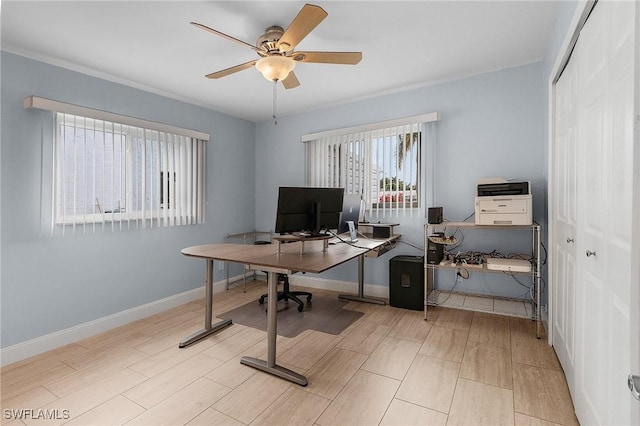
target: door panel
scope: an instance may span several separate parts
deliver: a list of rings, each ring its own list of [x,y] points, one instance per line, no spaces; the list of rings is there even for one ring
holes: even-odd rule
[[[570,389],[574,388],[575,353],[575,339],[576,297],[576,263],[573,255],[569,254],[567,261],[567,272],[566,277],[567,297],[566,306],[567,326],[565,343],[567,348],[567,360],[571,368],[572,377],[571,378],[572,383]]]
[[[629,253],[631,244],[631,216],[633,195],[632,191],[633,173],[633,143],[634,139],[633,94],[628,83],[633,82],[633,63],[629,63],[621,73],[613,77],[611,94],[612,122],[612,144],[610,169],[612,173],[610,189],[611,203],[618,211],[615,221],[611,223],[611,242],[623,253]],[[632,53],[628,47],[633,44],[626,44],[621,54],[628,55]],[[616,251],[612,256],[620,255]]]
[[[606,358],[610,363],[611,367],[607,378],[606,389],[608,395],[621,395],[617,398],[608,398],[608,409],[607,418],[609,424],[631,424],[629,415],[630,405],[632,401],[631,397],[627,390],[623,389],[627,381],[631,359],[629,346],[630,324],[629,299],[622,299],[611,293],[609,303],[610,307],[607,334],[608,340],[606,346],[607,351]]]
[[[579,60],[579,130],[578,135],[579,169],[577,240],[576,286],[578,293],[576,311],[576,390],[574,402],[578,419],[583,424],[630,424],[630,400],[627,390],[623,388],[630,365],[630,352],[631,238],[633,154],[634,72],[633,33],[635,2],[598,2],[581,32],[576,49]]]
[[[611,219],[606,241],[608,258],[606,274],[608,285],[608,337],[606,358],[610,367],[608,372],[607,393],[618,397],[612,398],[608,406],[607,420],[612,424],[629,424],[632,399],[626,390],[622,392],[622,385],[626,380],[631,365],[630,316],[632,221],[633,179],[634,101],[633,89],[634,85],[634,1],[629,6],[614,1],[610,6],[612,22],[616,23],[610,34],[608,69],[608,94],[611,123],[609,165],[608,206]]]
[[[574,394],[574,335],[575,275],[571,268],[575,266],[573,259],[575,258],[576,196],[576,171],[577,155],[576,150],[577,128],[577,67],[574,62],[569,62],[556,85],[556,106],[554,156],[555,162],[553,172],[554,199],[552,216],[554,221],[554,240],[553,297],[553,324],[552,343],[566,376],[570,392]]]
[[[561,243],[555,246],[555,258],[553,276],[553,283],[562,283],[562,285],[556,285],[554,289],[553,319],[554,323],[553,343],[556,353],[561,364],[566,371],[564,364],[568,356],[567,352],[567,348],[565,344],[567,331],[567,308],[566,310],[567,300],[566,273],[567,273],[566,254]]]
[[[631,352],[632,347],[640,351],[640,317],[636,312],[640,307],[640,272],[636,260],[640,254],[640,218],[640,170],[640,102],[638,45],[640,41],[640,5],[636,2],[597,2],[581,32],[569,63],[556,85],[553,161],[554,206],[552,211],[554,251],[553,256],[553,344],[565,372],[579,421],[583,424],[630,424],[640,418],[640,408],[625,386],[627,374],[640,374],[640,354]],[[572,244],[563,244],[568,234],[575,240]]]
[[[633,153],[634,158],[632,195],[634,193],[632,209],[632,235],[631,258],[636,260],[632,262],[631,282],[630,323],[630,352],[631,362],[629,374],[640,376],[640,262],[636,261],[640,258],[640,56],[637,52],[640,48],[640,6],[636,1],[636,8],[635,41],[633,50],[636,57],[636,63],[634,75],[635,87],[635,101],[634,105],[635,115],[635,149]],[[640,424],[640,401],[631,399],[631,418],[630,424]]]
[[[605,124],[603,116],[605,112],[605,96],[599,96],[587,99],[581,111],[581,119],[584,118],[584,128],[580,135],[581,146],[580,148],[583,152],[583,167],[580,181],[583,185],[582,194],[584,203],[581,207],[580,213],[582,218],[581,229],[587,236],[598,239],[603,237],[606,223],[605,216],[605,202],[604,185],[605,187],[602,159],[605,155],[605,148],[602,142],[604,136]],[[602,79],[595,79],[585,83],[594,86],[599,85],[602,91]],[[578,246],[585,249],[593,250],[593,246],[581,244]],[[587,243],[584,239],[581,243]]]
[[[574,401],[577,416],[580,423],[590,425],[606,423],[603,418],[603,411],[606,393],[605,386],[607,376],[601,364],[604,357],[604,349],[601,343],[605,341],[604,336],[604,324],[602,320],[605,311],[606,295],[603,282],[596,276],[583,269],[578,272],[578,282],[581,287],[578,298],[577,315],[577,322],[581,326],[577,329],[576,390]]]

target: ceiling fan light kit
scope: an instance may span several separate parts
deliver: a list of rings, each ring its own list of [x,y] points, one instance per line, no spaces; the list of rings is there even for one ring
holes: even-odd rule
[[[301,85],[293,71],[296,62],[355,65],[361,61],[362,52],[298,52],[294,51],[297,44],[301,41],[321,22],[329,15],[320,6],[305,4],[286,30],[276,25],[269,27],[264,34],[259,37],[256,46],[196,22],[190,22],[195,26],[231,41],[244,45],[255,51],[261,58],[205,75],[208,78],[217,79],[255,66],[267,80],[276,82],[281,81],[285,89],[291,89]],[[275,120],[275,87],[274,89],[274,122]]]
[[[268,81],[281,81],[287,78],[295,66],[295,61],[289,57],[273,55],[275,56],[268,56],[261,59],[256,62],[255,66]]]

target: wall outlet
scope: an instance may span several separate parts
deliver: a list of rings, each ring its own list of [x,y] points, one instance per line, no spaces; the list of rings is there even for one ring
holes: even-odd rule
[[[225,262],[218,262],[218,265],[219,271],[223,271],[225,268]]]

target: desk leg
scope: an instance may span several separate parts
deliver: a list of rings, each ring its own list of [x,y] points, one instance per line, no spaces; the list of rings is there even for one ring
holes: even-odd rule
[[[224,320],[212,325],[213,297],[213,259],[207,259],[206,262],[205,305],[205,310],[204,329],[201,330],[191,335],[184,339],[179,343],[179,347],[183,348],[196,342],[232,324],[232,320]]]
[[[267,307],[268,311],[267,326],[267,332],[268,354],[267,361],[251,357],[245,356],[241,358],[241,363],[303,386],[308,384],[306,377],[276,364],[277,315],[277,285],[278,273],[274,272],[268,272],[268,300]]]
[[[347,300],[354,301],[377,304],[382,305],[386,305],[386,303],[383,299],[368,297],[364,297],[364,268],[365,254],[358,255],[358,295],[345,294],[341,294],[337,297],[342,300]]]

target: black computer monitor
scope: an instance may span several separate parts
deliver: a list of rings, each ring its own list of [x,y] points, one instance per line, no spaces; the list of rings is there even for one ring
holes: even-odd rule
[[[343,202],[343,207],[340,222],[338,229],[338,233],[344,233],[349,231],[348,221],[353,221],[355,229],[357,230],[360,213],[361,203],[361,196],[358,194],[348,194],[344,195]]]
[[[280,234],[295,233],[308,233],[313,236],[318,236],[324,231],[338,228],[342,211],[344,188],[287,187],[280,187],[279,192],[275,232]]]

